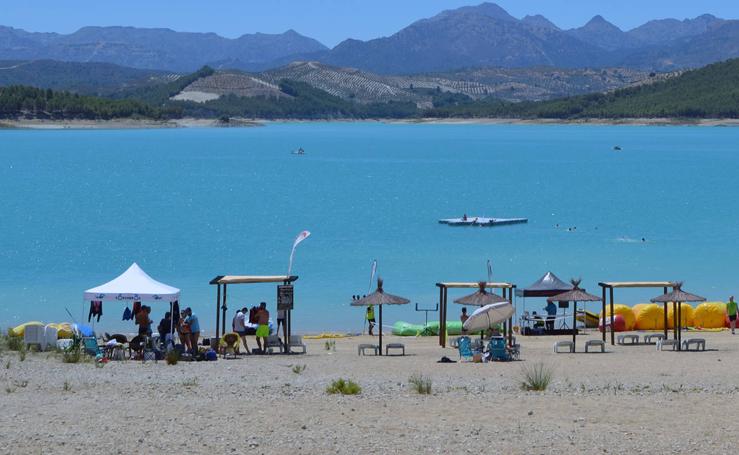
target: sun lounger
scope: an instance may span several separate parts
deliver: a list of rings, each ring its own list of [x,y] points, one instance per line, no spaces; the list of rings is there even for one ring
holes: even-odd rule
[[[594,340],[587,340],[585,344],[585,352],[587,353],[591,352],[588,349],[592,347],[595,348],[599,347],[601,353],[605,353],[605,344],[603,340],[596,339]]]
[[[359,345],[358,346],[358,355],[366,355],[366,350],[370,350],[372,351],[374,355],[378,355],[379,350],[379,346],[378,345],[370,344],[361,344]]]
[[[570,353],[574,353],[574,344],[572,341],[566,340],[568,341],[558,341],[553,344],[553,349],[554,353],[561,353],[560,348],[568,348],[568,349]]]
[[[289,350],[291,353],[295,351],[293,350],[296,348],[300,349],[303,354],[307,353],[306,352],[307,348],[303,341],[302,336],[296,335],[291,335],[289,338]]]
[[[639,344],[639,335],[631,334],[621,334],[623,335],[618,335],[617,340],[617,344],[622,345],[635,345]]]
[[[705,351],[706,347],[706,343],[705,339],[699,338],[691,338],[683,341],[682,344],[682,349],[688,351],[692,350],[701,351]],[[696,349],[691,349],[691,346],[695,348]]]
[[[665,338],[664,334],[652,334],[648,335],[644,335],[644,343],[647,344],[655,344],[659,341],[665,339]]]
[[[390,343],[386,345],[386,355],[390,355],[388,350],[401,350],[402,352],[401,356],[405,356],[405,347],[403,344],[399,343]]]
[[[44,351],[50,348],[55,348],[58,337],[58,329],[54,327],[47,325],[44,329],[44,342],[43,349]]]
[[[284,352],[284,347],[282,342],[277,335],[271,335],[266,337],[265,344],[264,348],[266,352],[272,354],[274,348],[278,348],[280,353]]]

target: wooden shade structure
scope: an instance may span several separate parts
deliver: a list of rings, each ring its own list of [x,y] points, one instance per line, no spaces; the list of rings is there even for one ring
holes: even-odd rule
[[[227,292],[227,286],[230,284],[267,284],[272,283],[288,285],[299,279],[298,276],[290,275],[272,275],[264,276],[242,275],[219,275],[212,279],[208,284],[217,286],[216,313],[216,339],[220,339],[221,335],[226,333]],[[285,331],[286,336],[285,345],[285,352],[289,352],[289,338],[291,334],[291,310],[286,310]]]
[[[573,302],[573,321],[572,332],[573,350],[575,349],[577,332],[576,328],[577,316],[577,302],[590,302],[601,301],[601,297],[596,296],[588,293],[583,289],[579,288],[580,280],[575,280],[571,280],[572,286],[572,290],[548,298],[547,302]]]
[[[671,302],[673,306],[673,330],[674,338],[678,343],[678,351],[681,351],[682,313],[681,307],[683,302],[704,302],[706,298],[685,292],[681,290],[682,283],[674,283],[672,292],[661,295],[649,300],[654,303],[663,303],[664,309],[665,326],[667,326],[667,305]]]
[[[454,300],[454,303],[464,305],[480,307],[496,303],[508,302],[508,300],[492,292],[488,292],[485,288],[486,283],[483,282],[478,283],[479,288],[477,292]]]
[[[667,294],[669,288],[674,286],[674,282],[670,281],[634,281],[630,282],[600,282],[599,285],[602,289],[602,304],[603,326],[602,338],[605,343],[606,339],[605,316],[606,311],[607,293],[610,307],[610,321],[611,345],[615,345],[614,314],[614,289],[619,288],[663,288],[664,294]],[[664,335],[667,339],[668,331],[666,306],[665,304],[664,329]]]
[[[439,289],[440,295],[439,300],[440,304],[439,319],[439,343],[441,347],[446,347],[446,327],[447,311],[448,289],[472,289],[480,287],[481,282],[440,282],[435,284]],[[503,282],[483,282],[484,288],[495,289],[500,289],[505,300],[512,304],[513,293],[515,292],[516,285],[511,283]],[[513,320],[512,316],[507,323],[504,323],[504,335],[507,335],[509,345],[513,345],[512,336],[512,324]]]
[[[351,301],[351,306],[379,306],[379,355],[382,355],[383,309],[383,305],[401,305],[410,303],[410,300],[384,292],[382,279],[378,277],[377,289],[372,293],[358,300]]]

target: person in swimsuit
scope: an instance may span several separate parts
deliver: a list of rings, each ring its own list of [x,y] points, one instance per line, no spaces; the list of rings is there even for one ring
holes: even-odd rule
[[[269,324],[269,318],[270,316],[268,311],[266,308],[266,302],[261,302],[258,310],[256,316],[258,327],[256,331],[256,339],[258,347],[261,352],[265,352],[266,348],[266,338],[270,335]]]
[[[185,323],[189,324],[190,330],[190,339],[191,349],[193,354],[197,354],[200,333],[199,320],[197,316],[192,312],[191,308],[187,308],[185,312],[187,316],[185,319]]]

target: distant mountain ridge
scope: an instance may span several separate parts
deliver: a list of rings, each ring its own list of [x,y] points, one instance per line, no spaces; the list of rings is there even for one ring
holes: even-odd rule
[[[0,26],[0,60],[54,59],[62,61],[103,62],[136,68],[189,72],[203,65],[209,65],[215,68],[257,71],[281,67],[295,61],[315,61],[338,67],[351,67],[383,75],[399,75],[453,71],[465,68],[525,68],[546,66],[560,68],[598,68],[621,67],[651,71],[668,71],[697,67],[718,61],[739,57],[739,21],[722,19],[708,14],[685,20],[669,19],[653,20],[626,32],[598,14],[581,27],[563,30],[542,15],[530,15],[518,20],[494,2],[443,11],[432,17],[418,20],[389,36],[363,41],[349,38],[330,49],[319,42],[290,30],[281,34],[247,34],[235,39],[227,39],[212,33],[193,33],[129,27],[85,27],[71,34],[37,33]]]
[[[272,61],[292,55],[321,51],[328,49],[316,40],[301,35],[293,30],[280,34],[246,34],[234,39],[225,38],[213,33],[200,33],[178,32],[168,29],[124,27],[85,27],[68,35],[53,33],[33,33],[0,25],[0,60],[15,60],[48,59],[63,61],[87,62],[91,61],[108,63],[137,68],[190,72],[209,62],[235,60],[246,66],[251,65],[258,67]]]

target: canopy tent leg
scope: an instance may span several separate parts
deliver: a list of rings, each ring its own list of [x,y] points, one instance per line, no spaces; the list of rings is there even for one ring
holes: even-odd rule
[[[217,287],[216,313],[216,328],[215,332],[217,340],[218,339],[220,339],[219,333],[220,325],[220,312],[221,290],[221,284],[218,284]]]
[[[602,317],[600,323],[602,326],[602,340],[605,344],[606,340],[606,329],[605,325],[606,303],[607,297],[606,292],[606,288],[604,285],[602,288],[602,309],[601,313]]]
[[[382,343],[383,323],[383,309],[382,311],[383,306],[381,303],[379,306],[379,354],[381,357],[382,353]]]
[[[610,320],[611,326],[610,330],[611,336],[611,346],[615,345],[615,329],[614,322],[615,318],[614,311],[614,290],[611,286],[610,291]]]
[[[573,302],[573,321],[572,332],[573,350],[575,350],[576,340],[576,336],[577,332],[576,328],[577,316],[576,318],[577,312],[577,302]]]
[[[226,332],[225,327],[226,322],[227,302],[227,284],[224,284],[223,287],[222,313],[221,327],[222,329],[221,331],[224,336]]]
[[[445,322],[446,318],[446,309],[447,303],[444,297],[444,287],[440,285],[439,290],[440,294],[439,299],[440,304],[439,319],[439,343],[442,348],[446,348],[446,341],[445,334],[446,326]]]
[[[663,327],[664,333],[664,338],[668,340],[668,323],[667,308],[667,304],[666,301],[663,305],[664,315],[664,329]],[[663,288],[664,294],[668,294],[668,289],[669,288],[665,287]]]

